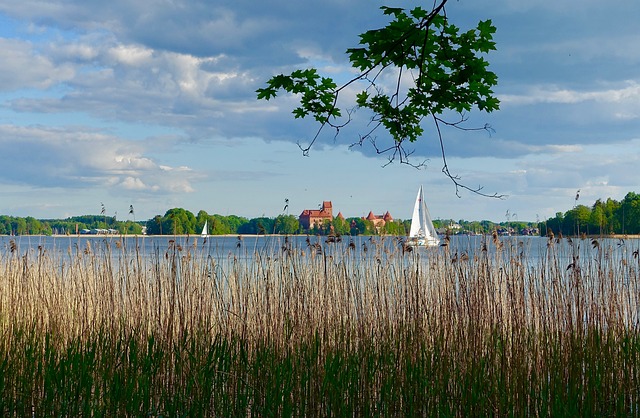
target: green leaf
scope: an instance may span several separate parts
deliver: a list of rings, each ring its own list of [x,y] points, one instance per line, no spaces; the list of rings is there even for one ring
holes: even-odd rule
[[[258,89],[256,90],[258,99],[270,100],[272,98],[276,96],[276,90],[272,88],[265,88],[263,89]]]
[[[295,115],[295,118],[304,118],[307,114],[304,109],[303,109],[299,107],[297,108],[295,108],[292,113]]]
[[[356,100],[358,105],[362,107],[366,106],[367,102],[369,98],[369,94],[365,91],[362,91],[356,95]]]
[[[383,10],[383,14],[386,15],[397,15],[404,12],[404,9],[400,8],[394,8],[386,6],[382,6],[381,9]]]

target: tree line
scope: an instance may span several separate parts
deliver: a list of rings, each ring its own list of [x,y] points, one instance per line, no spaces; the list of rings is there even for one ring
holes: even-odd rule
[[[0,235],[63,235],[67,234],[71,235],[80,233],[84,230],[100,229],[107,230],[113,230],[120,234],[141,234],[145,223],[135,222],[131,220],[121,221],[117,221],[115,217],[100,215],[90,215],[76,216],[64,219],[36,219],[32,217],[20,217],[0,215]]]
[[[326,235],[391,235],[400,236],[407,235],[410,228],[410,220],[396,220],[388,222],[382,227],[376,227],[374,223],[360,217],[338,218],[314,226],[308,230],[304,229],[296,216],[282,214],[275,217],[260,217],[251,219],[234,215],[225,216],[217,214],[209,214],[202,209],[195,215],[188,210],[181,208],[171,208],[163,215],[157,215],[148,220],[137,221],[129,220],[117,220],[115,216],[95,215],[76,216],[64,219],[38,219],[26,217],[0,216],[0,235],[72,235],[81,233],[85,230],[109,230],[117,234],[182,235],[200,235],[206,221],[208,235],[230,235],[234,234],[251,235],[276,234],[292,235],[297,234]],[[509,230],[515,233],[522,233],[535,227],[534,223],[513,221],[498,223],[487,221],[458,221],[435,219],[434,227],[449,234],[470,233],[486,234],[498,230]]]
[[[378,234],[399,235],[406,235],[410,226],[410,221],[397,221],[387,222],[383,228],[376,228],[372,222],[358,217],[343,219],[337,218],[307,230],[303,229],[296,216],[282,214],[275,217],[260,217],[251,219],[234,215],[225,216],[217,214],[210,215],[202,209],[196,215],[183,208],[171,208],[163,215],[158,215],[146,221],[118,220],[113,216],[97,215],[76,216],[60,220],[52,219],[36,219],[32,217],[19,217],[0,215],[0,235],[75,235],[87,230],[110,230],[118,234],[140,234],[145,233],[149,235],[193,235],[200,234],[206,222],[209,235],[227,235],[232,234],[255,235],[273,234],[354,235],[374,235]]]
[[[410,228],[410,220],[396,220],[386,223],[384,227],[376,228],[374,223],[360,217],[336,218],[305,231],[296,216],[282,214],[275,217],[260,217],[251,219],[234,215],[208,214],[204,209],[195,214],[183,208],[171,208],[166,213],[145,221],[117,220],[115,216],[95,215],[76,216],[64,219],[41,219],[0,215],[0,235],[32,235],[77,234],[83,230],[104,229],[120,234],[177,235],[200,234],[207,221],[209,235],[241,234],[246,235],[277,234],[350,235],[407,235]],[[508,220],[504,222],[451,220],[434,220],[434,227],[449,234],[466,233],[486,234],[498,230],[518,234],[537,233],[541,235],[560,234],[571,236],[581,235],[640,234],[640,195],[630,191],[622,201],[598,199],[592,206],[578,205],[563,213],[559,212],[553,217],[540,222],[529,222]]]
[[[565,213],[559,212],[552,218],[540,223],[540,231],[542,235],[561,234],[568,236],[591,235],[634,234],[640,234],[640,195],[630,191],[621,202],[610,198],[606,200],[598,199],[592,206],[576,205]]]
[[[238,234],[249,235],[282,234],[288,235],[301,234],[326,235],[374,235],[378,234],[405,235],[409,229],[410,221],[397,221],[387,222],[383,228],[376,228],[373,222],[357,217],[344,219],[335,218],[320,225],[316,225],[309,230],[303,229],[297,216],[281,214],[275,217],[260,217],[250,219],[233,215],[225,216],[217,214],[210,215],[206,211],[202,210],[195,215],[191,212],[182,208],[169,209],[164,215],[157,215],[146,223],[146,232],[150,235],[165,235],[200,234],[206,222],[208,226],[208,233],[212,235]]]

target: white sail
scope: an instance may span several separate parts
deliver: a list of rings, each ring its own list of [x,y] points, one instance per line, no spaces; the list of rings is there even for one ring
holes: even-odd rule
[[[208,236],[208,221],[205,221],[205,223],[203,229],[201,233],[201,235],[203,238]]]
[[[420,246],[434,246],[438,245],[440,241],[436,232],[423,195],[423,189],[420,185],[414,206],[411,225],[409,235],[410,243]]]

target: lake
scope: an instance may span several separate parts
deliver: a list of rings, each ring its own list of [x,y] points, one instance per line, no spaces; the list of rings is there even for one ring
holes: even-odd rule
[[[0,251],[8,252],[12,249],[20,254],[34,253],[40,249],[51,253],[68,254],[89,249],[98,254],[105,251],[123,248],[131,252],[138,250],[142,255],[161,254],[174,246],[179,250],[194,249],[207,255],[218,257],[250,258],[257,253],[274,257],[286,248],[306,253],[311,252],[333,254],[341,254],[348,251],[365,256],[381,257],[391,252],[402,251],[402,244],[404,237],[343,236],[338,242],[329,242],[328,237],[299,235],[289,236],[270,235],[266,236],[212,236],[205,239],[199,236],[99,236],[93,235],[59,236],[0,236]],[[465,254],[471,257],[486,249],[490,254],[495,254],[499,245],[503,254],[512,257],[521,257],[533,262],[549,254],[549,249],[553,249],[555,255],[570,260],[575,256],[590,257],[597,251],[604,251],[613,258],[621,258],[638,250],[640,243],[639,239],[626,239],[598,238],[595,242],[591,239],[564,239],[552,241],[552,246],[546,237],[526,236],[501,236],[497,247],[491,236],[473,236],[459,235],[450,237],[448,247],[426,248],[417,249],[418,254],[428,254],[435,251],[443,252],[448,251],[452,256]]]

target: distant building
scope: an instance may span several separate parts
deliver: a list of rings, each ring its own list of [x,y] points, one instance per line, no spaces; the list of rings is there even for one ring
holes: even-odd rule
[[[379,230],[385,226],[387,222],[390,222],[394,220],[388,211],[383,215],[374,215],[372,211],[370,211],[367,217],[362,219],[365,219],[373,223],[374,227],[378,230]]]
[[[321,208],[317,210],[307,209],[302,212],[299,217],[299,222],[302,228],[308,230],[314,228],[314,226],[321,226],[326,221],[330,222],[334,220],[331,201],[323,201]],[[367,217],[361,218],[372,222],[374,226],[378,231],[384,227],[387,222],[392,222],[393,218],[388,211],[382,215],[376,215],[371,211]],[[337,219],[346,220],[340,211],[336,217]]]
[[[456,223],[452,221],[449,226],[450,229],[454,231],[458,231],[463,228],[462,227],[459,223]]]
[[[81,234],[100,235],[106,235],[111,234],[109,235],[114,235],[119,233],[119,231],[115,229],[105,229],[95,228],[90,230],[86,229],[82,229],[80,232]]]
[[[319,210],[307,209],[303,210],[299,217],[299,222],[301,226],[305,229],[312,229],[315,225],[321,226],[325,220],[329,221],[329,222],[333,220],[332,207],[331,201],[323,201],[321,208]]]

